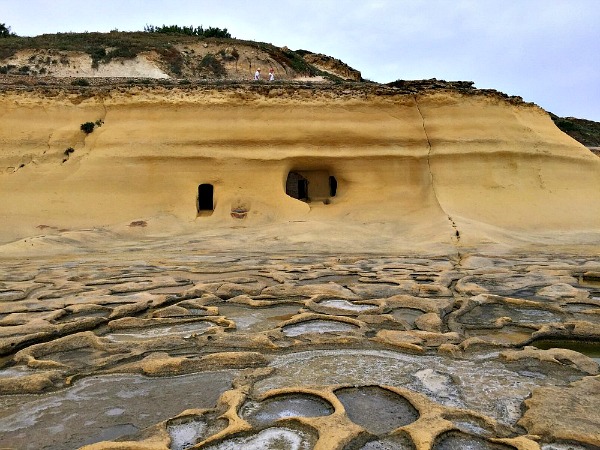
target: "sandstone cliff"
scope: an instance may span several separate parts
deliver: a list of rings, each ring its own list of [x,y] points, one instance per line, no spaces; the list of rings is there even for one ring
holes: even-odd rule
[[[2,241],[38,234],[105,226],[126,230],[129,223],[147,224],[146,233],[213,233],[215,229],[244,227],[266,233],[261,237],[283,240],[287,246],[309,242],[349,249],[357,245],[381,252],[421,245],[466,246],[492,242],[596,243],[600,229],[600,159],[556,128],[547,113],[536,106],[493,92],[449,85],[435,89],[415,85],[402,88],[358,85],[320,86],[313,84],[264,85],[232,83],[159,86],[113,86],[82,88],[67,86],[7,87],[0,96],[3,125],[0,129],[0,181]],[[80,130],[81,123],[99,121],[103,124],[88,135]],[[208,193],[200,186],[210,186],[210,200],[202,199]]]

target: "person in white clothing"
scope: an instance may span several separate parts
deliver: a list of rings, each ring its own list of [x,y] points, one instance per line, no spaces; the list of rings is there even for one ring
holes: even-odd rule
[[[274,81],[275,77],[274,79],[274,70],[272,67],[269,71],[269,81]]]
[[[259,68],[258,67],[254,75],[254,80],[260,80],[260,75],[261,69]]]

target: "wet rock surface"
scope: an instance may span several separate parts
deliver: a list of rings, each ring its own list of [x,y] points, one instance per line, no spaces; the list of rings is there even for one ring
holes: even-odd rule
[[[528,256],[396,257],[368,256],[213,255],[165,254],[160,260],[139,250],[116,259],[81,255],[60,260],[4,260],[0,270],[0,447],[26,449],[116,448],[297,449],[533,449],[594,448],[600,446],[599,350],[600,346],[600,286],[592,275],[600,273],[600,262],[591,257]]]
[[[418,411],[404,398],[392,392],[376,386],[367,386],[360,388],[344,388],[336,391],[335,394],[342,403],[350,419],[375,435],[386,434],[395,429],[414,422],[418,419]]]

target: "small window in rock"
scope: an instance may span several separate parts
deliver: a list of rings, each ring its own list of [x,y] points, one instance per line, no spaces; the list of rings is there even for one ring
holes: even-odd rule
[[[296,199],[304,201],[308,203],[317,202],[322,202],[326,204],[330,204],[330,198],[336,196],[337,192],[337,181],[335,177],[329,174],[328,170],[295,170],[289,172],[286,182],[286,194]]]
[[[213,212],[214,208],[214,198],[213,200],[214,192],[214,188],[212,184],[201,184],[198,188],[198,197],[197,208],[199,213],[205,211]]]
[[[330,195],[331,197],[335,197],[337,192],[337,181],[335,177],[333,176],[329,176],[329,181]]]

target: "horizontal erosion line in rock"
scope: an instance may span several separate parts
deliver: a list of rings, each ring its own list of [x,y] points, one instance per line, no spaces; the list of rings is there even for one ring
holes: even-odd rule
[[[579,163],[595,162],[592,154],[581,153],[576,150],[569,154],[561,153],[560,154],[549,150],[554,147],[550,146],[541,149],[537,149],[532,146],[523,145],[514,150],[510,147],[516,147],[516,145],[504,144],[502,148],[486,149],[474,148],[470,150],[467,145],[463,145],[464,150],[458,150],[454,148],[444,148],[444,146],[434,147],[429,159],[455,159],[459,157],[464,159],[473,158],[484,160],[487,158],[504,159],[510,157],[525,160],[549,160]]]
[[[370,148],[372,147],[385,149],[412,148],[428,148],[427,141],[423,139],[373,139],[357,137],[345,138],[324,138],[318,136],[295,139],[272,139],[259,137],[251,139],[217,139],[174,141],[162,141],[156,138],[148,141],[136,141],[129,139],[127,144],[120,144],[116,142],[103,142],[98,146],[103,148],[116,147],[138,147],[143,146],[149,148],[167,148],[171,147],[180,148],[184,147],[195,148],[250,148],[263,148],[267,147],[270,151],[278,147],[285,148],[303,147],[308,148],[339,149],[360,149],[364,147]]]
[[[494,159],[500,160],[515,157],[521,160],[548,160],[568,162],[575,164],[581,164],[588,163],[588,159],[577,155],[546,155],[548,154],[502,151],[484,151],[436,153],[429,155],[423,149],[419,151],[403,149],[382,149],[376,152],[363,149],[333,152],[327,151],[307,152],[300,149],[275,151],[271,149],[265,153],[256,152],[246,149],[233,150],[216,147],[210,148],[191,149],[185,154],[153,154],[149,152],[124,154],[128,149],[118,153],[91,155],[96,159],[101,159],[139,161],[200,161],[216,163],[231,160],[240,160],[262,162],[293,161],[297,159],[328,162],[326,160],[344,162],[357,161],[361,162],[370,161],[412,160],[416,161],[423,160],[454,160],[458,158],[465,158],[465,161]]]
[[[498,157],[517,156],[521,158],[576,160],[586,160],[595,155],[574,151],[570,154],[556,153],[551,145],[540,149],[525,144],[496,142],[493,147],[487,146],[480,147],[478,142],[462,143],[458,142],[434,146],[430,155],[425,142],[414,143],[398,142],[393,144],[365,145],[359,144],[334,146],[297,143],[276,144],[268,143],[205,143],[166,143],[162,144],[137,142],[133,144],[104,144],[91,153],[96,157],[143,158],[151,157],[175,159],[188,158],[204,158],[208,159],[237,158],[262,159],[267,160],[291,157],[362,159],[368,157],[440,158],[471,157]]]
[[[293,162],[297,160],[313,162],[314,164],[321,163],[326,163],[335,161],[344,162],[356,162],[379,161],[384,165],[386,161],[397,160],[409,160],[418,161],[420,160],[427,161],[427,153],[416,154],[384,153],[370,154],[365,152],[359,153],[333,155],[329,154],[284,153],[266,155],[260,154],[253,154],[246,152],[229,152],[225,154],[173,155],[141,154],[123,155],[102,155],[97,157],[97,159],[104,158],[112,160],[147,161],[159,162],[188,161],[192,161],[205,162],[214,164],[229,161],[242,161],[261,163],[288,161]]]

